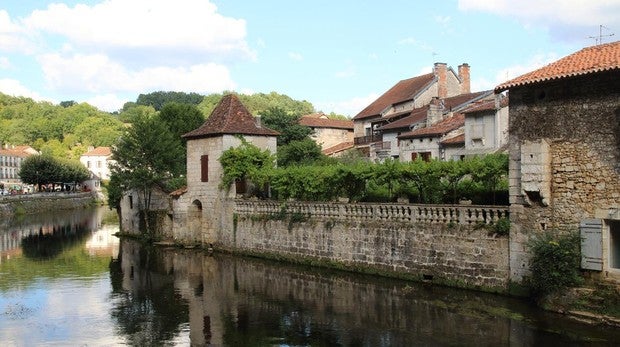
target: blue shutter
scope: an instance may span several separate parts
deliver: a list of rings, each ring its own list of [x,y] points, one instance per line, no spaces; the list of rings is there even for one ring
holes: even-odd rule
[[[580,225],[581,243],[581,267],[582,269],[602,271],[603,267],[602,236],[602,230],[603,224],[601,219],[586,219],[581,221]]]

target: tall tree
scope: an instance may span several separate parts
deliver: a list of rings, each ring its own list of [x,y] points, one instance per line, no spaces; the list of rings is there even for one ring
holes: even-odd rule
[[[261,114],[263,124],[269,128],[280,132],[280,135],[277,140],[279,146],[288,144],[294,141],[300,141],[308,138],[308,136],[313,132],[311,128],[299,124],[300,115],[289,113],[284,109],[279,107],[272,107]]]
[[[146,117],[140,116],[134,120],[132,127],[128,128],[112,151],[112,155],[116,162],[112,167],[112,175],[117,177],[119,183],[123,190],[135,190],[138,194],[138,198],[144,213],[142,214],[147,233],[151,232],[148,217],[151,207],[152,190],[157,186],[174,177],[184,174],[184,150],[178,141],[167,128],[165,124],[156,117]]]
[[[204,123],[205,119],[203,114],[197,107],[193,105],[174,102],[169,102],[163,106],[159,113],[159,119],[166,124],[171,133],[180,140],[182,135],[199,127]]]

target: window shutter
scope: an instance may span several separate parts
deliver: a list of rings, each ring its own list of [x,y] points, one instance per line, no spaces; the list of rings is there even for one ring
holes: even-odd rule
[[[208,182],[208,155],[202,155],[201,158],[201,181],[204,182]]]
[[[414,161],[417,159],[417,154],[416,152],[412,152],[411,155],[411,160]]]
[[[581,245],[581,267],[582,269],[602,271],[603,267],[602,256],[602,229],[603,225],[601,219],[586,219],[581,221],[580,225]]]

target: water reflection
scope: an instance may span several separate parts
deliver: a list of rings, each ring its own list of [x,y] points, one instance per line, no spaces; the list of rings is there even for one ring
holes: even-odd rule
[[[137,297],[141,292],[144,298],[126,304],[133,307],[136,315],[153,315],[143,329],[151,340],[131,340],[137,343],[166,339],[180,331],[183,314],[188,314],[191,345],[261,346],[268,345],[357,346],[460,345],[579,345],[597,340],[600,345],[611,345],[620,338],[616,330],[585,326],[552,314],[541,312],[517,300],[497,296],[336,272],[289,266],[264,261],[222,255],[208,256],[198,252],[173,249],[165,251],[144,249],[134,242],[123,242],[117,283]],[[128,317],[127,322],[119,320],[119,324],[127,324],[127,334],[136,335],[137,317]],[[159,315],[166,310],[171,310],[166,322]],[[151,287],[156,291],[149,296],[145,294]],[[161,328],[161,335],[152,326]],[[115,312],[124,311],[120,306]]]
[[[179,345],[266,346],[272,345],[299,346],[388,346],[437,345],[513,346],[560,345],[613,345],[620,340],[620,333],[615,329],[582,325],[559,316],[542,312],[518,300],[498,296],[340,272],[328,271],[220,254],[211,256],[199,251],[146,247],[130,240],[119,241],[113,234],[118,230],[118,222],[106,220],[112,212],[105,208],[34,216],[0,223],[0,340],[3,346],[60,345],[118,346]]]

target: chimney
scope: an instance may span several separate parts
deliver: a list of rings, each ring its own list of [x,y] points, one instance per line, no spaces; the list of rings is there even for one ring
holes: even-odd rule
[[[448,96],[447,79],[447,63],[434,63],[434,73],[438,81],[438,91],[437,96],[440,98],[445,98]]]
[[[463,65],[459,65],[458,70],[459,79],[461,80],[460,89],[460,93],[463,94],[467,94],[471,93],[470,84],[470,66],[466,63],[461,64]]]
[[[256,117],[255,115],[255,123],[258,128],[262,128],[262,124],[261,115],[257,115]]]
[[[444,108],[443,101],[437,97],[433,97],[430,102],[427,112],[426,126],[429,127],[438,122],[442,120],[443,112]]]

